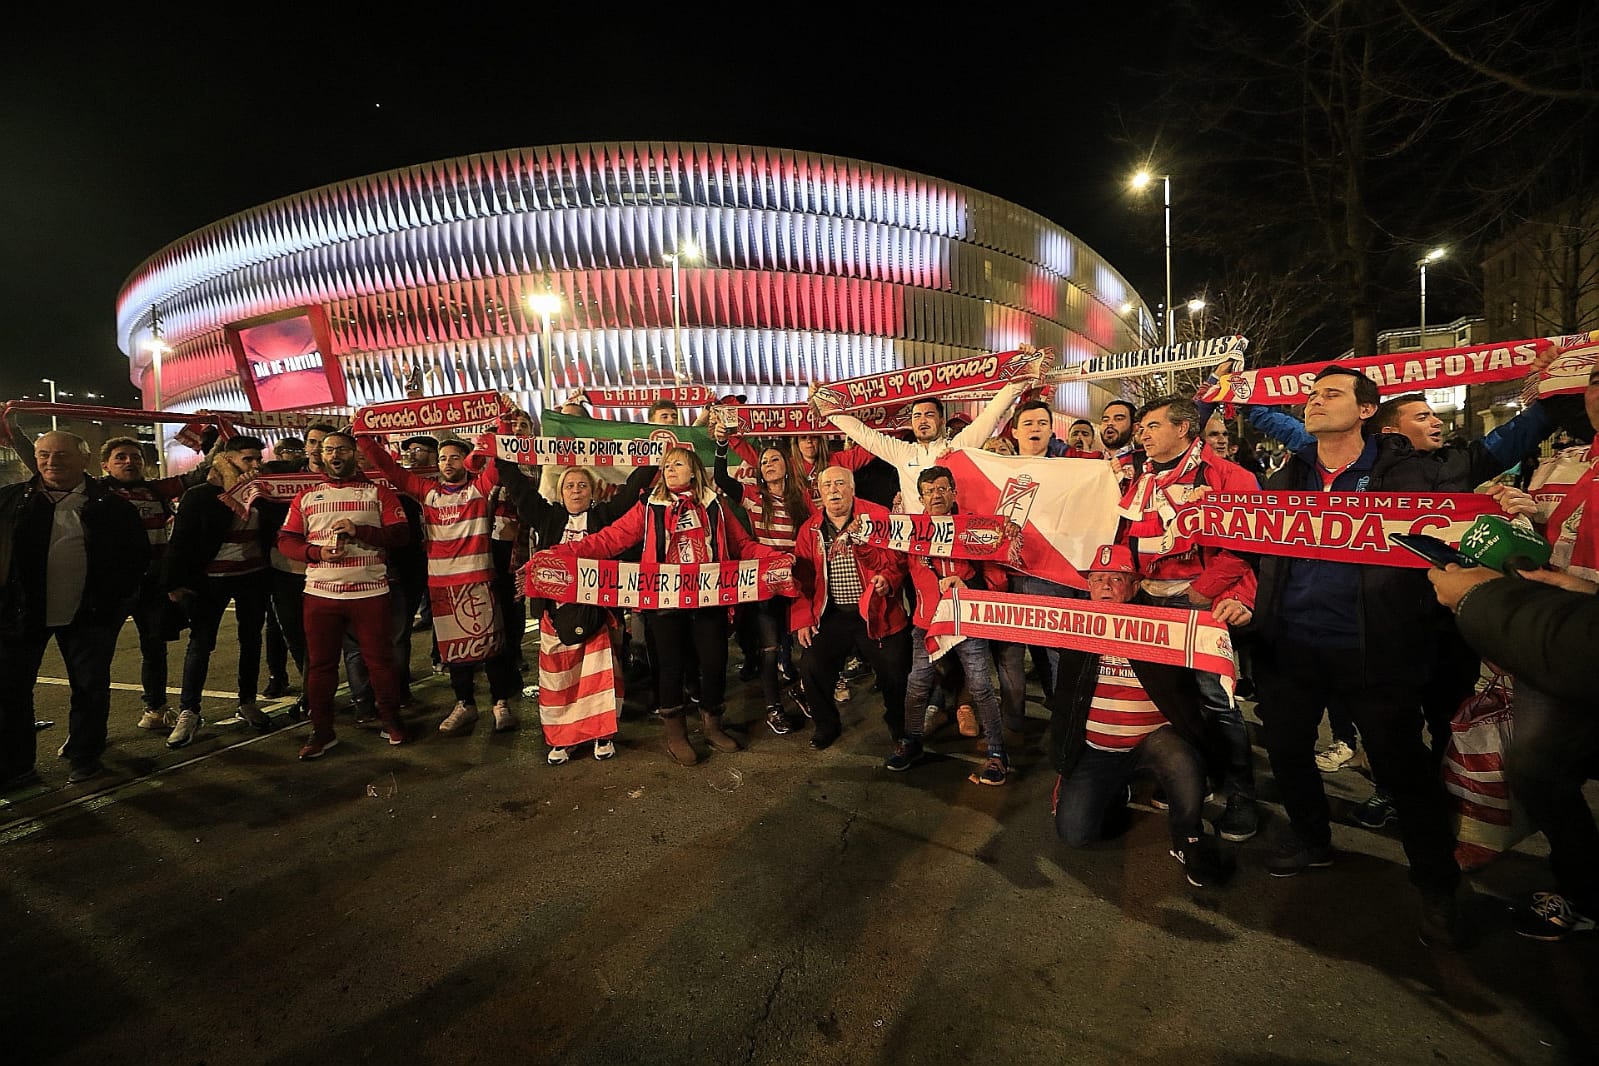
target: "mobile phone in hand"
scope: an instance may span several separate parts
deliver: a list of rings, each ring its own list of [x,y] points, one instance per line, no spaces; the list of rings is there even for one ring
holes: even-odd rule
[[[1392,533],[1389,538],[1396,544],[1423,558],[1439,569],[1443,569],[1452,563],[1467,568],[1479,566],[1478,562],[1464,555],[1457,549],[1441,539],[1425,534]]]

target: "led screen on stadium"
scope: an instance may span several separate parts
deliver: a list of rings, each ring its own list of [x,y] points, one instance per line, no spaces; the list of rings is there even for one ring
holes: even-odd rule
[[[326,320],[321,307],[306,307],[287,310],[227,325],[224,330],[252,411],[277,411],[346,404],[345,386],[337,360],[326,357],[331,347]]]

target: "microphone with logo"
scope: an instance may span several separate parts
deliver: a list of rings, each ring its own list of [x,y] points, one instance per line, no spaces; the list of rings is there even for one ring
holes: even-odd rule
[[[1441,569],[1452,563],[1465,567],[1483,566],[1509,576],[1518,576],[1521,571],[1538,570],[1548,563],[1552,550],[1550,543],[1530,529],[1498,515],[1480,515],[1466,531],[1457,549],[1441,539],[1424,534],[1390,534],[1391,539]]]
[[[1480,515],[1461,538],[1460,553],[1477,564],[1510,576],[1517,576],[1520,571],[1539,570],[1548,563],[1552,552],[1551,543],[1531,530],[1498,515]]]

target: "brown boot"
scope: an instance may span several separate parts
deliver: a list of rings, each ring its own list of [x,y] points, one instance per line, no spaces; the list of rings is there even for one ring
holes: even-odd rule
[[[734,753],[742,749],[734,738],[721,729],[721,713],[701,709],[700,715],[703,734],[710,745],[717,751],[725,753]]]
[[[682,707],[662,709],[658,712],[665,728],[665,736],[668,753],[680,766],[691,766],[697,764],[699,757],[697,752],[688,739],[685,719]]]

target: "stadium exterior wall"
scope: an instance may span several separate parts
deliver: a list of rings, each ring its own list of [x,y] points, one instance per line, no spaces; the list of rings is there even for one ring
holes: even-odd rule
[[[801,402],[812,383],[1014,348],[1023,343],[1054,346],[1062,363],[1146,345],[1133,323],[1151,321],[1146,306],[1118,272],[1072,234],[1018,205],[937,178],[852,159],[767,147],[702,143],[614,142],[531,147],[443,160],[327,185],[242,211],[176,240],[135,268],[118,294],[117,338],[148,408],[156,394],[148,342],[161,331],[161,405],[168,410],[245,410],[247,404],[223,330],[229,324],[288,308],[321,305],[351,405],[402,398],[405,369],[420,367],[426,395],[494,388],[510,393],[530,411],[543,410],[542,322],[526,298],[552,288],[564,304],[550,325],[555,402],[573,388],[672,384],[674,340],[670,254],[690,240],[701,249],[700,261],[678,263],[683,379],[764,403]],[[1091,417],[1111,394],[1091,384],[1058,389],[1057,410]]]

